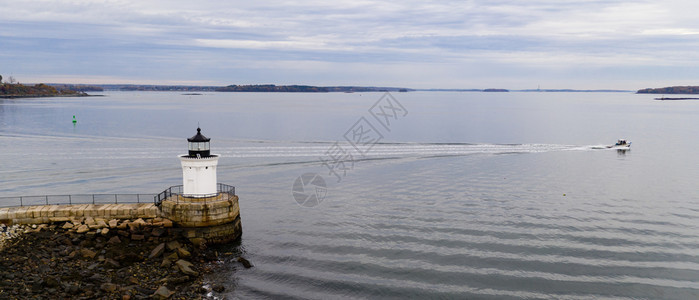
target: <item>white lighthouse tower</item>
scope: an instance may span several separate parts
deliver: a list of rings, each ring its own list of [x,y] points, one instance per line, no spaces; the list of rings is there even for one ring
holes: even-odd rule
[[[179,156],[183,172],[183,189],[182,194],[186,197],[200,198],[217,196],[217,174],[216,170],[218,162],[219,155],[214,154],[210,154],[210,139],[201,134],[201,129],[197,127],[197,134],[188,139],[189,149],[188,154]]]

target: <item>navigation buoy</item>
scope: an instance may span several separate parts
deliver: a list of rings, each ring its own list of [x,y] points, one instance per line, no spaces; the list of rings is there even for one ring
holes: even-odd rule
[[[72,123],[74,124],[78,123],[77,122],[75,115],[73,115],[73,118]]]

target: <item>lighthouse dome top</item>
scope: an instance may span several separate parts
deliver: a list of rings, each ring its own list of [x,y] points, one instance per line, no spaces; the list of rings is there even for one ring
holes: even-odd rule
[[[188,156],[198,158],[206,157],[210,157],[210,139],[201,134],[201,130],[198,126],[197,130],[197,134],[192,137],[187,139],[188,141]]]
[[[187,139],[189,143],[190,142],[209,142],[210,140],[210,138],[208,138],[201,134],[201,128],[198,127],[197,130],[197,134]]]

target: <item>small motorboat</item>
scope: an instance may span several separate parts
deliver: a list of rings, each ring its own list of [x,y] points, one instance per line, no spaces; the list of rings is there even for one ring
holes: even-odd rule
[[[617,149],[629,149],[631,145],[631,142],[624,139],[620,139],[613,145],[606,146],[606,148]]]

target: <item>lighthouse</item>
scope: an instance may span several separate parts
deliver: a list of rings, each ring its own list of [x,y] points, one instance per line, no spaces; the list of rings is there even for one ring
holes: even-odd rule
[[[219,155],[210,153],[210,139],[201,134],[201,128],[197,128],[197,134],[188,139],[188,154],[180,155],[179,158],[181,162],[183,177],[183,189],[182,193],[184,197],[200,198],[211,197],[217,195],[217,174],[216,170],[218,162]]]
[[[183,234],[193,242],[201,238],[208,243],[225,243],[236,239],[241,236],[242,230],[240,216],[239,198],[235,193],[235,187],[227,184],[217,183],[217,167],[219,155],[210,153],[210,139],[203,135],[198,127],[196,135],[188,139],[188,153],[178,156],[181,162],[183,178],[183,185],[172,186],[154,197],[155,206],[158,207],[159,217],[171,220],[177,229],[183,230]]]

